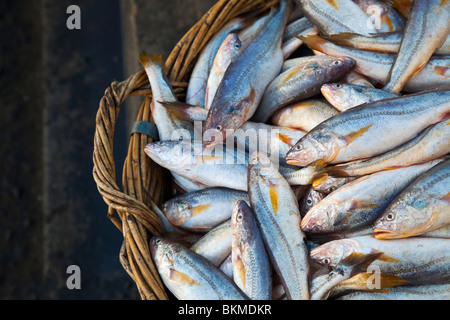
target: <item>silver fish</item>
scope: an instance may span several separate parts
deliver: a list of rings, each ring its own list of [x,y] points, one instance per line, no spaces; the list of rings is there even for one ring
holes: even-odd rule
[[[296,198],[287,182],[267,157],[258,152],[254,152],[249,163],[249,195],[252,208],[259,223],[262,236],[267,248],[272,265],[282,281],[288,299],[309,299],[308,280],[309,265],[308,258],[308,250],[305,236],[299,227],[301,219]]]
[[[450,29],[450,2],[439,0],[414,0],[403,35],[398,54],[393,64],[388,77],[389,81],[382,89],[396,93],[400,93],[407,82],[412,77],[425,66],[437,48],[441,47],[449,35]]]
[[[227,220],[207,233],[194,244],[190,249],[194,252],[204,257],[216,266],[220,266],[225,259],[231,254],[232,246],[232,236],[231,219]]]
[[[269,260],[254,214],[251,209],[245,201],[238,201],[235,205],[231,219],[232,231],[232,251],[233,277],[234,281],[249,298],[253,300],[270,300],[272,296],[272,272]]]
[[[150,241],[150,247],[153,260],[160,276],[167,288],[180,300],[247,300],[248,298],[225,274],[207,260],[201,256],[181,245],[160,237],[153,237]]]
[[[246,121],[252,117],[260,101],[265,90],[271,81],[279,74],[283,61],[281,46],[283,33],[291,7],[287,0],[282,0],[278,9],[272,12],[269,20],[253,39],[243,46],[228,68],[218,88],[203,129],[203,133],[210,132],[212,136],[204,140],[207,145],[216,144],[226,139],[230,129],[237,129]]]
[[[231,218],[232,211],[237,200],[249,201],[247,192],[243,191],[217,187],[218,188],[211,188],[183,194],[177,196],[164,203],[162,207],[164,214],[172,224],[190,230],[204,232],[208,231]]]

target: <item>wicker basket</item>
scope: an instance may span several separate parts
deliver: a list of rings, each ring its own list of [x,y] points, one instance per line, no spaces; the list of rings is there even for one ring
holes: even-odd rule
[[[153,140],[145,134],[136,133],[131,136],[127,156],[124,163],[122,178],[123,191],[121,191],[116,182],[116,171],[113,156],[113,146],[114,128],[122,103],[130,96],[145,96],[136,121],[152,121],[150,108],[151,100],[151,90],[146,73],[142,70],[123,82],[113,82],[101,100],[96,118],[96,130],[94,138],[93,173],[99,192],[108,206],[107,216],[122,233],[124,239],[120,252],[120,260],[123,267],[136,284],[142,300],[165,300],[170,297],[160,278],[151,258],[148,240],[154,235],[161,235],[163,231],[155,211],[162,202],[173,195],[174,187],[170,173],[152,161],[144,152],[144,147]],[[262,11],[276,4],[279,0],[220,0],[198,21],[178,43],[166,61],[164,70],[174,89],[175,93],[180,100],[184,100],[190,74],[199,53],[215,33],[230,20],[242,14],[257,11]]]

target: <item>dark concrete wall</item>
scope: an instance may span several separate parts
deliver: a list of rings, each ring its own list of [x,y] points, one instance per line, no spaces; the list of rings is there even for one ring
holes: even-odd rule
[[[89,0],[77,1],[55,0],[5,0],[0,3],[0,83],[2,88],[0,120],[0,157],[3,169],[0,187],[0,221],[3,231],[0,237],[0,299],[139,299],[135,285],[120,265],[118,255],[123,236],[106,217],[107,207],[100,196],[92,176],[92,158],[95,117],[100,99],[108,85],[115,80],[122,80],[138,70],[137,53],[141,50],[158,53],[166,57],[179,39],[200,16],[212,5],[213,1],[201,0]],[[137,104],[129,103],[121,112],[115,133],[115,157],[119,180],[128,142],[129,126],[135,119]],[[74,4],[81,8],[81,30],[70,30],[66,28],[67,7]],[[69,290],[66,285],[68,265],[78,265],[81,270],[81,290]]]

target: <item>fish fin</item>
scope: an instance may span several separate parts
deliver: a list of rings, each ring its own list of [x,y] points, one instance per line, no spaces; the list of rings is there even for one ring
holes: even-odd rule
[[[352,252],[351,254],[342,260],[340,264],[350,266],[354,266],[354,267],[358,266],[361,270],[364,270],[364,267],[369,265],[374,261],[378,259],[384,253],[376,251],[373,253],[368,253],[370,254],[364,253]]]
[[[144,53],[146,52],[141,52],[139,55],[139,60],[143,67],[146,68],[152,65],[157,65],[162,66],[162,56],[158,55],[150,54]]]
[[[346,142],[347,146],[360,137],[370,129],[370,127],[374,124],[371,124],[367,126],[352,132],[341,138]]]
[[[278,192],[277,185],[270,182],[269,181],[270,197],[270,198],[272,206],[275,216],[277,215],[278,209],[278,199],[279,195]]]
[[[385,12],[386,13],[382,14],[381,19],[382,24],[387,25],[389,29],[389,31],[393,32],[394,30],[393,22],[392,21],[388,14]]]
[[[441,198],[440,200],[442,200],[446,202],[450,203],[450,192],[448,193]]]
[[[321,37],[320,37],[316,35],[306,36],[308,37],[296,35],[295,37],[296,37],[304,42],[310,49],[317,50],[321,52],[323,52],[323,45],[327,43],[327,41]]]
[[[387,255],[382,252],[376,251],[376,252],[380,254],[377,259],[378,260],[386,262],[395,263],[399,262],[399,260],[394,258]]]
[[[329,4],[339,12],[340,10],[338,6],[339,5],[337,5],[335,0],[326,0]]]
[[[284,143],[292,147],[293,146],[294,146],[297,141],[298,140],[293,139],[290,137],[286,135],[279,133],[277,133],[277,138]]]
[[[192,216],[195,216],[210,208],[211,206],[211,204],[206,204],[202,205],[194,206],[192,209]]]
[[[190,277],[184,273],[181,272],[174,269],[170,269],[169,274],[169,278],[173,281],[181,283],[188,285],[194,286],[200,286],[201,284]]]
[[[423,62],[422,63],[410,78],[410,79],[416,76],[426,65],[428,61],[428,60]]]
[[[299,70],[302,66],[301,65],[292,68],[285,72],[287,73],[286,75],[278,85],[276,89],[278,90],[279,89],[290,79],[295,75],[297,74]]]
[[[438,5],[441,6],[442,6],[447,3],[448,0],[441,0],[440,4]]]
[[[355,37],[360,35],[354,33],[346,32],[342,32],[344,33],[341,33],[329,35],[328,36],[322,35],[322,38],[332,42],[339,45],[352,46],[351,40]]]
[[[245,266],[239,254],[237,254],[235,259],[233,259],[233,277],[237,277],[242,281],[241,283],[245,284],[246,273],[245,272]]]
[[[326,173],[324,174],[320,177],[314,180],[312,184],[312,188],[315,190],[316,189],[321,185],[327,180],[329,175],[327,174],[329,173]]]
[[[352,289],[360,290],[365,291],[370,291],[384,293],[386,293],[390,290],[385,290],[385,288],[395,287],[397,286],[404,285],[407,281],[398,276],[381,273],[377,274],[379,275],[378,281],[379,279],[379,288],[369,289],[368,287],[368,283],[374,275],[374,273],[366,272],[361,273],[357,274],[353,277],[343,281],[340,285],[346,286],[347,284],[351,285]]]
[[[163,106],[176,118],[187,121],[203,121],[207,118],[206,117],[208,110],[203,108],[181,102],[169,102],[157,101]],[[198,119],[194,117],[190,116],[189,112],[188,112],[190,108],[196,108],[200,109],[205,110],[205,118],[203,119]]]

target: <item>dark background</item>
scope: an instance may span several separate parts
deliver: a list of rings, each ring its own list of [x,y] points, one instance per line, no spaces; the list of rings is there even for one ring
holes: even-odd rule
[[[95,118],[99,102],[106,88],[115,80],[122,81],[141,69],[136,56],[142,50],[167,57],[177,42],[200,17],[215,3],[211,0],[87,0],[80,1],[50,0],[0,0],[0,85],[1,89],[0,136],[0,161],[2,169],[0,187],[0,299],[8,300],[41,299],[140,299],[135,284],[121,267],[118,256],[123,237],[106,216],[107,208],[92,177],[92,159]],[[139,101],[132,100],[122,108],[115,130],[114,152],[119,181],[123,162],[126,156],[130,125],[136,118]],[[70,30],[66,27],[67,9],[71,5],[78,5],[81,10],[81,30]],[[66,285],[67,269],[71,265],[78,265],[81,271],[81,290],[69,290]]]

